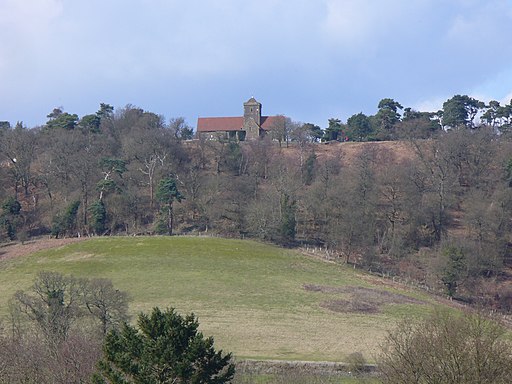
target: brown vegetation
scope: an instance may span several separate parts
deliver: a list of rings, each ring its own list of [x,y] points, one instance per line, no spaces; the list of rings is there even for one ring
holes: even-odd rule
[[[414,120],[395,127],[406,141],[314,143],[303,127],[291,125],[286,145],[281,146],[270,137],[245,142],[196,140],[182,141],[180,126],[166,125],[159,116],[129,106],[115,113],[102,111],[94,130],[79,125],[72,129],[54,127],[52,123],[40,130],[15,129],[2,131],[0,154],[8,166],[0,167],[0,177],[4,186],[0,193],[2,203],[0,240],[18,239],[24,242],[42,234],[63,237],[121,234],[148,234],[170,232],[179,234],[206,233],[229,237],[252,237],[288,246],[304,245],[326,249],[339,260],[370,271],[411,281],[430,290],[472,303],[491,306],[504,312],[510,311],[510,266],[512,200],[510,194],[512,168],[510,154],[511,142],[506,134],[498,135],[491,127],[459,128],[427,135],[406,135],[419,121]],[[165,200],[157,196],[157,187],[165,181],[171,187],[173,198]],[[380,138],[395,137],[392,130]]]
[[[425,302],[399,293],[392,292],[385,290],[379,290],[370,288],[346,286],[342,287],[332,287],[307,284],[303,288],[308,291],[339,294],[344,298],[327,300],[320,304],[324,308],[337,312],[366,313],[379,313],[383,306],[391,304],[421,304]]]

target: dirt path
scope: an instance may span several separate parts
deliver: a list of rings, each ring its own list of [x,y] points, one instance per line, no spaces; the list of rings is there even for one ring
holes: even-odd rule
[[[76,238],[54,239],[45,238],[33,240],[28,241],[23,244],[19,243],[8,243],[0,245],[0,260],[4,260],[27,255],[38,251],[47,249],[60,247],[64,245],[80,241],[87,239],[85,236],[81,238]]]

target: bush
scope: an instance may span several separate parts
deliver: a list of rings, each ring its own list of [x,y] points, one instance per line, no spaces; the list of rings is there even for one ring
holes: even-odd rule
[[[346,359],[347,367],[349,371],[355,374],[359,374],[365,371],[365,367],[367,363],[367,362],[362,353],[360,352],[354,352],[347,356]]]
[[[437,312],[428,318],[418,322],[407,320],[400,324],[396,330],[388,335],[385,347],[380,358],[379,366],[384,383],[400,384],[419,383],[432,384],[436,383],[479,384],[501,384],[509,383],[512,376],[512,346],[504,340],[505,330],[500,324],[479,314],[470,313],[458,314],[447,312]]]

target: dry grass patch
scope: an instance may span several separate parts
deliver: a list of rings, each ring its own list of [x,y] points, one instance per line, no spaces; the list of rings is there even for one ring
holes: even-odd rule
[[[346,313],[360,313],[373,314],[380,313],[383,306],[391,304],[425,304],[425,301],[413,298],[399,293],[383,290],[357,286],[351,286],[335,287],[306,284],[302,287],[307,291],[335,294],[339,294],[344,296],[348,296],[348,299],[340,298],[326,300],[320,303],[320,306],[335,312]]]

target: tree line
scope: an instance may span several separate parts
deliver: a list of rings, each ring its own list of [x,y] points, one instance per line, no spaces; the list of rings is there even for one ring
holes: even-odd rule
[[[289,120],[261,140],[242,142],[226,140],[191,139],[193,131],[182,118],[165,119],[161,116],[130,105],[115,111],[109,104],[100,104],[98,112],[81,117],[56,109],[50,113],[44,126],[29,129],[20,124],[2,124],[0,131],[0,179],[3,187],[0,191],[0,241],[25,240],[42,235],[58,237],[136,234],[214,234],[231,237],[252,237],[289,246],[302,245],[321,247],[342,260],[376,272],[399,276],[456,298],[490,306],[505,312],[512,310],[512,292],[503,286],[510,257],[512,162],[510,155],[510,105],[484,104],[466,96],[457,95],[445,102],[442,111],[432,114],[405,109],[403,117],[399,113],[403,106],[391,99],[382,99],[376,116],[353,115],[345,125],[333,118],[325,130],[311,124],[299,124]],[[388,146],[363,142],[351,156],[342,145],[322,145],[318,141],[346,140],[354,141],[400,139],[406,149],[404,153],[395,152]]]

